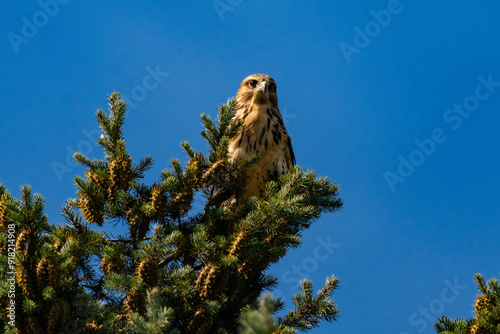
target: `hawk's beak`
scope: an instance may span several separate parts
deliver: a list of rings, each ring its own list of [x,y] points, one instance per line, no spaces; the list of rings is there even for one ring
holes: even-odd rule
[[[262,92],[267,92],[267,87],[266,82],[263,82],[259,88]]]

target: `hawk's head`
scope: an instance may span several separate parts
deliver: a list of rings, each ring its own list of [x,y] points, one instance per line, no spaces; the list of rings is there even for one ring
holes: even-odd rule
[[[269,103],[277,107],[278,103],[277,96],[277,87],[274,79],[267,75],[261,74],[253,74],[244,79],[240,86],[236,97],[238,101],[245,104],[248,103],[267,104]]]

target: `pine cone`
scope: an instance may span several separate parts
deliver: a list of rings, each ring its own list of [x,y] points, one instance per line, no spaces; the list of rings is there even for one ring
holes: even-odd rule
[[[104,177],[97,173],[96,169],[90,168],[85,172],[86,180],[95,184],[104,189],[108,189],[108,182],[109,184],[107,177]]]
[[[15,250],[20,253],[27,257],[33,256],[37,249],[38,240],[35,234],[32,233],[25,230],[23,230],[18,236],[16,241]]]
[[[157,285],[159,281],[159,271],[158,264],[155,257],[149,258],[143,260],[140,264],[138,270],[138,275],[141,279],[147,286],[152,287]]]
[[[121,255],[106,256],[106,255],[102,258],[101,263],[101,268],[103,272],[106,276],[111,272],[120,274],[125,272],[126,267],[125,266],[125,261],[124,256],[120,254]]]
[[[7,210],[6,206],[7,206],[6,200],[0,200],[0,227],[5,227],[7,223]]]
[[[207,265],[203,267],[198,274],[197,280],[195,282],[195,286],[196,290],[200,291],[200,295],[203,294],[205,279],[206,281],[206,277],[210,269],[210,265]]]
[[[108,193],[109,191],[109,197],[112,198],[115,192],[120,189],[127,190],[132,179],[132,169],[131,158],[128,156],[119,156],[114,159],[110,164],[109,181],[110,179]]]
[[[191,159],[186,165],[186,171],[191,175],[193,175],[194,187],[197,188],[204,182],[204,176],[203,171],[204,167],[201,161],[197,159]]]
[[[19,287],[20,286],[25,295],[30,299],[35,299],[36,291],[37,293],[36,287],[34,283],[33,276],[25,266],[22,265],[17,268],[16,276],[16,280]]]
[[[129,315],[134,312],[136,312],[140,314],[144,314],[145,312],[144,301],[144,296],[137,291],[136,289],[133,289],[127,293],[125,304],[126,310],[128,315]]]
[[[213,293],[213,291],[216,286],[216,281],[217,277],[220,272],[220,268],[219,265],[209,264],[201,271],[196,282],[196,287],[199,292],[200,290],[200,297],[207,297]]]
[[[37,284],[40,291],[46,286],[50,286],[55,289],[58,285],[58,278],[59,278],[56,266],[54,265],[52,260],[48,258],[42,258],[39,262],[37,266],[36,274]]]
[[[136,240],[137,238],[137,232],[140,227],[141,223],[141,219],[140,214],[137,209],[131,208],[133,209],[128,210],[127,213],[127,220],[129,224],[129,230],[130,236],[132,240]]]
[[[474,311],[476,314],[480,312],[481,310],[486,309],[492,302],[493,304],[493,299],[491,295],[487,294],[486,295],[478,296],[474,305],[475,309]]]
[[[483,326],[476,323],[474,323],[470,329],[470,333],[473,334],[486,334],[487,332],[485,328]]]
[[[161,189],[157,187],[154,186],[151,193],[151,205],[153,209],[155,219],[159,220],[163,214],[165,210],[167,203],[167,195],[163,194]]]
[[[94,194],[90,198],[88,194],[83,193],[79,195],[80,199],[78,204],[80,208],[80,210],[83,214],[85,219],[90,223],[94,223],[98,225],[98,226],[102,226],[104,222],[104,217],[101,210],[104,205],[105,201],[98,194]]]
[[[15,250],[15,251],[24,254],[22,255],[27,255],[29,246],[29,241],[30,237],[28,232],[26,231],[22,231],[18,236],[16,241]]]
[[[187,212],[191,207],[191,202],[193,198],[193,189],[184,189],[179,192],[175,197],[171,199],[170,204],[170,209],[174,216],[178,217],[182,216],[187,213]]]
[[[224,167],[224,162],[222,161],[218,161],[212,165],[203,175],[203,183],[209,183],[214,176],[218,174],[220,170]]]
[[[229,253],[230,256],[237,256],[237,254],[243,246],[244,242],[244,238],[246,237],[246,231],[241,231],[238,235],[238,236],[233,243]]]

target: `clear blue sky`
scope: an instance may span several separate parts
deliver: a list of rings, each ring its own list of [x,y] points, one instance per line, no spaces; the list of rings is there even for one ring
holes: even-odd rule
[[[241,80],[251,73],[269,73],[278,83],[279,103],[292,139],[298,164],[340,184],[345,205],[343,212],[323,216],[304,236],[302,247],[293,251],[270,271],[282,280],[278,291],[288,302],[299,277],[310,277],[317,288],[329,274],[339,276],[341,284],[334,297],[341,311],[338,322],[322,325],[310,333],[433,333],[432,326],[438,315],[472,317],[472,305],[476,290],[472,276],[479,271],[487,278],[499,277],[500,233],[500,163],[498,130],[500,122],[500,3],[496,1],[323,1],[253,1],[243,0],[107,2],[97,1],[46,0],[25,2],[3,1],[1,5],[0,79],[0,180],[18,197],[20,185],[27,184],[46,197],[46,208],[52,224],[62,220],[58,210],[66,198],[74,197],[73,177],[82,173],[68,158],[76,149],[93,157],[103,157],[96,143],[95,109],[106,107],[106,94],[116,90],[126,96],[131,106],[125,128],[128,147],[136,161],[146,154],[156,158],[155,168],[148,173],[147,182],[153,182],[172,157],[184,158],[178,143],[186,139],[197,149],[206,149],[200,135],[199,113],[214,114],[218,104],[235,95]]]

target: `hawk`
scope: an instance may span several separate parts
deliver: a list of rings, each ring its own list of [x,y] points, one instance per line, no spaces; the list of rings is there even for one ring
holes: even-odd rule
[[[266,182],[277,179],[281,175],[285,175],[291,165],[295,165],[295,158],[290,137],[286,129],[278,107],[277,86],[273,78],[267,75],[259,74],[253,74],[244,79],[239,88],[236,98],[237,103],[233,123],[243,119],[244,124],[240,133],[231,139],[229,149],[231,159],[247,159],[257,153],[260,157],[259,161],[248,170],[248,183],[242,198],[246,199],[255,196],[260,198],[264,196]]]

